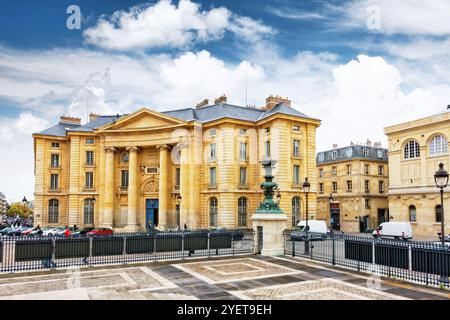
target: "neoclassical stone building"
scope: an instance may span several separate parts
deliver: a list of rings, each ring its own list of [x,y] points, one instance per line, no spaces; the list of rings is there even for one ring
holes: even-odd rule
[[[434,175],[441,162],[445,165],[445,169],[449,171],[450,157],[448,140],[450,136],[450,108],[443,112],[424,118],[384,128],[389,141],[389,202],[390,214],[394,221],[409,221],[413,227],[414,235],[430,235],[435,236],[440,230],[441,213],[440,196],[434,181]],[[447,218],[446,233],[450,232],[449,222],[450,212],[450,187],[448,187],[444,195],[444,212]]]
[[[79,118],[63,117],[57,125],[34,135],[35,163],[35,221],[42,226],[65,225],[112,227],[117,230],[142,230],[150,223],[166,228],[186,225],[190,228],[221,227],[251,227],[251,216],[258,206],[263,197],[260,187],[263,173],[259,160],[269,157],[278,161],[274,173],[281,192],[280,206],[289,216],[289,227],[305,212],[305,196],[300,187],[307,176],[314,187],[316,182],[315,156],[316,129],[320,124],[320,120],[309,117],[290,106],[290,100],[271,95],[263,108],[243,107],[228,104],[226,96],[216,98],[212,106],[205,100],[193,108],[161,112],[143,108],[129,115],[105,116],[91,114],[89,123],[82,124]],[[313,187],[309,195],[309,215],[314,218],[316,210],[316,191]]]
[[[318,153],[317,158],[318,192],[318,210],[317,215],[319,219],[326,220],[329,226],[335,230],[340,230],[346,232],[363,232],[375,228],[382,222],[389,220],[387,191],[388,187],[388,164],[387,149],[383,149],[380,144],[372,145],[370,142],[364,145],[351,145],[346,147],[333,149]],[[330,193],[333,197],[330,204]]]

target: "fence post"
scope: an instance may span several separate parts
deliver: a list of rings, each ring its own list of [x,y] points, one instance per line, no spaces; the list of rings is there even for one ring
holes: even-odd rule
[[[335,249],[335,238],[333,233],[332,240],[332,265],[336,265]]]
[[[376,250],[375,241],[376,238],[373,238],[372,241],[372,264],[373,272],[375,272],[376,268],[376,252],[375,254]]]
[[[207,243],[208,257],[212,256],[210,254],[210,232],[208,232],[207,240],[208,238]]]
[[[295,239],[294,237],[293,239],[291,235],[292,246],[292,255],[294,258],[296,254],[295,251]]]
[[[55,264],[56,258],[55,259],[56,255],[56,240],[54,237],[52,240],[52,255],[51,262],[50,264],[52,268],[56,268],[56,262]]]
[[[182,233],[182,249],[181,247],[182,253],[182,258],[184,261],[184,251],[185,237],[184,230]]]
[[[93,246],[93,238],[91,237],[89,237],[89,259],[87,260],[87,264],[89,264],[92,258]]]
[[[410,272],[412,272],[412,247],[409,243],[408,248],[408,267]]]
[[[126,244],[127,238],[124,234],[123,239],[124,237],[123,246],[123,264],[126,264]]]
[[[157,233],[155,232],[153,232],[154,242],[154,261],[157,261]]]
[[[432,251],[424,250],[425,256],[425,264],[426,280],[426,284],[429,285],[429,273],[428,262],[428,258],[429,252],[430,252]],[[431,250],[433,249],[431,246]]]
[[[359,272],[360,271],[361,257],[361,244],[359,243],[357,243],[358,257],[357,271]]]

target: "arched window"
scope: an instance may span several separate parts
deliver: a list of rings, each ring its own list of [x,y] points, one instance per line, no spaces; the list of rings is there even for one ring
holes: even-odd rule
[[[94,199],[90,198],[84,200],[84,224],[93,224],[94,222]]]
[[[437,205],[435,209],[435,214],[436,222],[441,222],[442,220],[442,209],[441,205]]]
[[[420,147],[417,141],[413,140],[411,140],[405,145],[404,150],[404,158],[407,159],[419,158],[420,156]]]
[[[218,206],[218,202],[217,198],[213,197],[209,199],[209,208],[210,222],[210,226],[212,227],[216,227],[217,225],[217,216]]]
[[[247,198],[243,197],[240,197],[238,200],[238,226],[241,227],[246,227],[247,225],[247,202],[248,202]]]
[[[448,143],[446,138],[440,135],[433,137],[429,145],[429,155],[431,156],[444,155],[448,154]]]
[[[409,221],[412,222],[416,222],[416,207],[413,205],[412,204],[409,208]]]
[[[51,199],[49,200],[48,215],[48,223],[58,223],[59,213],[59,200],[55,199]]]
[[[301,218],[300,215],[300,197],[296,196],[292,198],[292,227],[295,227],[299,223]]]

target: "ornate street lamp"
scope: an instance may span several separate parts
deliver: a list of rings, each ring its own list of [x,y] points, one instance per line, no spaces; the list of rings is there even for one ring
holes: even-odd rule
[[[441,201],[441,239],[443,254],[444,252],[445,248],[445,244],[444,211],[444,205],[443,200],[444,188],[446,188],[448,184],[449,179],[449,175],[448,172],[444,170],[444,164],[440,162],[439,166],[439,170],[435,173],[434,177],[436,186],[440,189]],[[441,282],[448,282],[448,278],[444,276],[441,276]]]
[[[309,214],[308,209],[308,193],[309,195],[311,185],[310,184],[308,181],[308,178],[305,178],[305,180],[303,184],[303,191],[305,192],[306,200],[306,227],[305,225],[306,231],[305,252],[305,254],[309,254],[309,231],[308,218]]]
[[[26,206],[28,201],[27,200],[25,196],[24,197],[22,200],[23,205]]]

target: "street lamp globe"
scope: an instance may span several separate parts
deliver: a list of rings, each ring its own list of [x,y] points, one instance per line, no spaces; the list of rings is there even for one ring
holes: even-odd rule
[[[28,201],[27,200],[25,196],[24,197],[22,200],[22,202],[25,206],[26,205]]]
[[[308,178],[305,178],[305,180],[303,184],[303,189],[305,193],[309,193],[311,185],[310,184],[308,181]]]
[[[441,163],[439,165],[439,170],[437,171],[436,172],[434,176],[435,180],[436,186],[441,189],[446,188],[448,184],[449,176],[448,172],[445,170],[444,169],[444,165],[445,164]]]
[[[329,198],[329,202],[332,203],[334,200],[333,196],[330,192]]]

